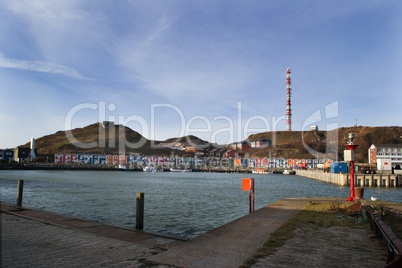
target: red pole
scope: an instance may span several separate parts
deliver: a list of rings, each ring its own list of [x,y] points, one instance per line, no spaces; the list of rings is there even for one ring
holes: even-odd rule
[[[355,171],[354,161],[351,161],[350,164],[350,196],[347,201],[353,201],[355,200],[354,185],[354,169]]]
[[[355,169],[354,160],[354,153],[353,151],[359,146],[354,143],[354,136],[353,132],[348,134],[349,140],[348,144],[345,145],[347,150],[351,151],[350,152],[348,155],[348,160],[346,161],[350,161],[350,197],[346,200],[349,201],[353,201],[355,200],[354,185],[354,173]],[[346,154],[345,157],[346,159]]]

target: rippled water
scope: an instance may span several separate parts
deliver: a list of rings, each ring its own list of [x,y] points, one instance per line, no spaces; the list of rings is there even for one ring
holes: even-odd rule
[[[227,223],[248,213],[248,193],[241,190],[241,178],[251,176],[255,178],[255,205],[257,209],[282,198],[320,196],[343,197],[348,198],[350,189],[324,183],[298,176],[242,174],[206,173],[154,173],[132,172],[94,171],[0,171],[1,200],[8,203],[16,203],[17,179],[25,179],[23,206],[35,208],[107,223],[135,227],[136,192],[145,192],[145,209],[144,230],[154,231],[189,237],[190,238]],[[387,201],[402,201],[402,192],[400,188],[365,188],[364,196],[375,196]]]

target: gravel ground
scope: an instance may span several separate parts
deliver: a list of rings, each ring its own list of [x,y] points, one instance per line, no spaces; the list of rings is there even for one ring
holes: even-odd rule
[[[355,228],[336,226],[328,228],[318,228],[315,226],[303,226],[302,228],[298,228],[294,237],[286,241],[284,245],[278,249],[275,253],[259,259],[257,263],[252,266],[253,268],[272,267],[345,267],[353,268],[356,267],[376,268],[385,266],[387,253],[384,243],[378,238],[373,235],[369,229],[365,228]]]

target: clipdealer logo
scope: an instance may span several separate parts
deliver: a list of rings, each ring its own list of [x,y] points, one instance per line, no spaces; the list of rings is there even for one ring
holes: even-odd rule
[[[271,131],[273,135],[271,146],[276,147],[276,132],[279,125],[287,120],[285,115],[277,117],[273,116],[270,119],[262,115],[255,115],[244,119],[242,104],[241,102],[237,102],[237,112],[234,118],[227,115],[218,115],[210,119],[203,115],[197,115],[187,118],[182,110],[178,107],[174,105],[166,103],[161,103],[151,104],[149,112],[150,116],[148,120],[143,116],[135,114],[127,116],[123,115],[107,115],[116,110],[116,105],[112,103],[108,105],[103,101],[96,103],[83,103],[76,105],[70,109],[66,115],[64,124],[66,136],[69,142],[79,148],[85,149],[98,148],[111,148],[118,149],[120,154],[124,154],[127,148],[134,149],[139,148],[145,145],[148,139],[151,141],[151,146],[155,146],[157,117],[166,112],[174,113],[179,123],[171,127],[179,130],[178,139],[170,142],[174,144],[182,137],[203,133],[209,136],[208,140],[212,143],[217,143],[217,136],[226,136],[224,144],[228,144],[232,143],[236,140],[242,140],[252,134]],[[99,137],[98,141],[86,142],[82,142],[74,136],[72,129],[74,118],[79,117],[81,113],[89,112],[88,110],[94,112],[99,122]],[[338,100],[325,106],[323,111],[318,110],[309,116],[303,123],[301,134],[304,147],[313,157],[322,157],[322,153],[315,150],[306,143],[303,138],[303,132],[311,125],[313,121],[317,123],[321,121],[325,122],[333,120],[333,123],[327,123],[327,129],[337,127],[338,123],[334,121],[338,116]],[[133,142],[127,140],[124,127],[118,127],[118,132],[116,135],[116,126],[127,126],[130,124],[135,124],[142,128],[140,132],[142,136],[140,140]],[[327,151],[331,152],[332,148],[337,148],[337,136],[332,138],[327,143]],[[111,122],[111,125],[107,127],[102,127],[102,122]],[[262,127],[258,128],[252,127],[254,122],[258,122]],[[196,145],[193,140],[188,139],[187,142],[191,145]],[[204,127],[197,127],[197,123],[201,122]]]

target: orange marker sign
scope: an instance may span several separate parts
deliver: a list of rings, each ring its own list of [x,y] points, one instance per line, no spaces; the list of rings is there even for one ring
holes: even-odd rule
[[[242,178],[242,190],[247,191],[254,191],[254,178]]]

